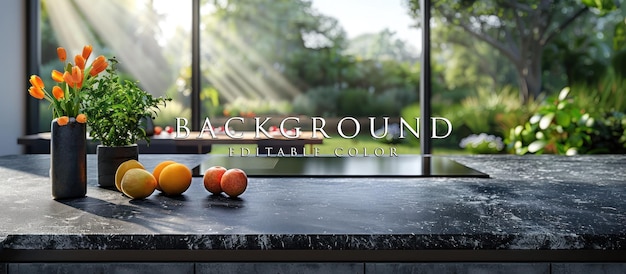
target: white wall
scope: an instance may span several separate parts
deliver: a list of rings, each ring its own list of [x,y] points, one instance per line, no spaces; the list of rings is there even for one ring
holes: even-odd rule
[[[25,133],[25,95],[27,92],[27,75],[25,75],[25,37],[26,33],[25,18],[25,3],[21,0],[2,0],[2,7],[0,10],[0,95],[0,155],[17,154],[21,153],[22,149],[17,143],[17,138]]]

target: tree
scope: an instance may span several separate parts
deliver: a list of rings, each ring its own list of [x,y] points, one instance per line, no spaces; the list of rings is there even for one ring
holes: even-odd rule
[[[515,80],[515,73],[509,61],[504,58],[488,44],[473,37],[460,29],[454,29],[443,27],[434,27],[432,31],[431,40],[432,55],[441,60],[446,60],[440,65],[446,68],[440,71],[441,76],[446,87],[450,90],[470,90],[475,91],[482,89],[489,93],[497,91],[506,86],[510,86]],[[438,18],[433,18],[434,21],[432,25],[437,26],[443,25]]]
[[[372,33],[362,34],[350,40],[348,48],[345,50],[345,54],[352,55],[356,57],[364,59],[385,60],[394,60],[400,62],[409,62],[414,63],[419,60],[419,56],[417,50],[413,48],[410,44],[396,37],[394,32],[388,29],[385,29],[377,33]]]
[[[444,26],[465,32],[488,44],[511,62],[515,69],[520,89],[520,98],[525,102],[538,96],[542,90],[542,56],[544,48],[559,34],[579,18],[589,13],[589,7],[577,0],[554,1],[550,0],[535,1],[525,0],[487,0],[483,1],[469,0],[432,0],[432,11],[434,17],[439,17]],[[419,0],[408,0],[409,9],[414,18],[419,18]],[[451,43],[465,43],[458,40],[452,40]]]
[[[203,74],[226,101],[231,101],[238,97],[245,97],[257,99],[291,99],[311,86],[329,84],[325,82],[336,78],[337,62],[334,60],[345,46],[345,33],[336,19],[321,14],[314,9],[309,1],[301,0],[261,0],[257,1],[237,0],[212,0],[203,2],[203,8],[211,11],[203,16],[202,22],[204,31],[202,35],[203,41]]]

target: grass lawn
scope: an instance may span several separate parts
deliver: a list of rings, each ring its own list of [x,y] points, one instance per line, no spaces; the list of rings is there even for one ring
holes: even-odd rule
[[[323,144],[312,146],[315,148],[319,149],[319,155],[334,155],[337,148],[339,153],[346,157],[349,151],[353,154],[356,150],[360,156],[366,150],[368,155],[374,155],[375,150],[383,156],[389,156],[392,146],[398,155],[403,154],[419,154],[420,152],[419,146],[414,146],[404,143],[392,145],[379,142],[375,140],[369,136],[359,136],[353,139],[344,139],[339,136],[332,136],[328,139],[324,139]],[[254,152],[256,148],[256,145],[213,145],[211,154],[228,154],[231,147],[236,155],[240,153],[242,148],[247,148]],[[448,155],[469,154],[464,150],[460,149],[443,148],[435,147],[433,150],[434,154],[441,155]],[[307,154],[309,151],[309,145],[306,146]]]

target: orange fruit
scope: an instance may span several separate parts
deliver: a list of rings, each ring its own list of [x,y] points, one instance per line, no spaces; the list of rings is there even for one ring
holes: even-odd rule
[[[188,189],[191,183],[192,179],[192,173],[190,169],[184,165],[179,163],[173,163],[164,167],[160,173],[158,181],[162,192],[170,196],[180,195]]]
[[[203,176],[203,181],[205,189],[210,192],[214,194],[219,194],[222,192],[221,185],[221,181],[222,175],[228,170],[221,166],[212,166],[206,170]]]
[[[233,168],[235,169],[230,169],[225,172],[222,176],[220,185],[222,190],[229,196],[234,198],[242,194],[246,190],[248,181],[246,173],[242,169]]]
[[[160,191],[161,191],[161,189],[159,183],[159,178],[160,174],[164,167],[177,162],[171,160],[167,160],[162,162],[161,162],[154,168],[152,173],[154,177],[155,177],[157,181],[157,185],[156,189]]]
[[[116,188],[120,191],[122,191],[121,186],[121,181],[125,173],[129,170],[135,168],[145,169],[143,165],[139,162],[136,160],[132,159],[124,162],[119,165],[116,171],[115,178],[115,182]]]
[[[152,174],[148,171],[144,169],[140,168],[133,168],[126,171],[121,181],[121,189],[124,194],[133,199],[142,199],[147,197],[151,195],[154,191],[156,187],[156,180]]]

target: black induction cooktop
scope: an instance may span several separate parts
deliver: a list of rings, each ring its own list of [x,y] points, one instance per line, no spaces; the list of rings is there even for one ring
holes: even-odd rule
[[[279,157],[275,156],[257,156],[245,157],[222,155],[211,155],[199,167],[201,171],[213,166],[222,166],[226,168],[239,168],[245,171],[249,177],[475,177],[488,178],[489,175],[465,166],[445,157],[435,156],[407,155],[400,155],[392,157],[357,156],[359,157],[311,156]]]

